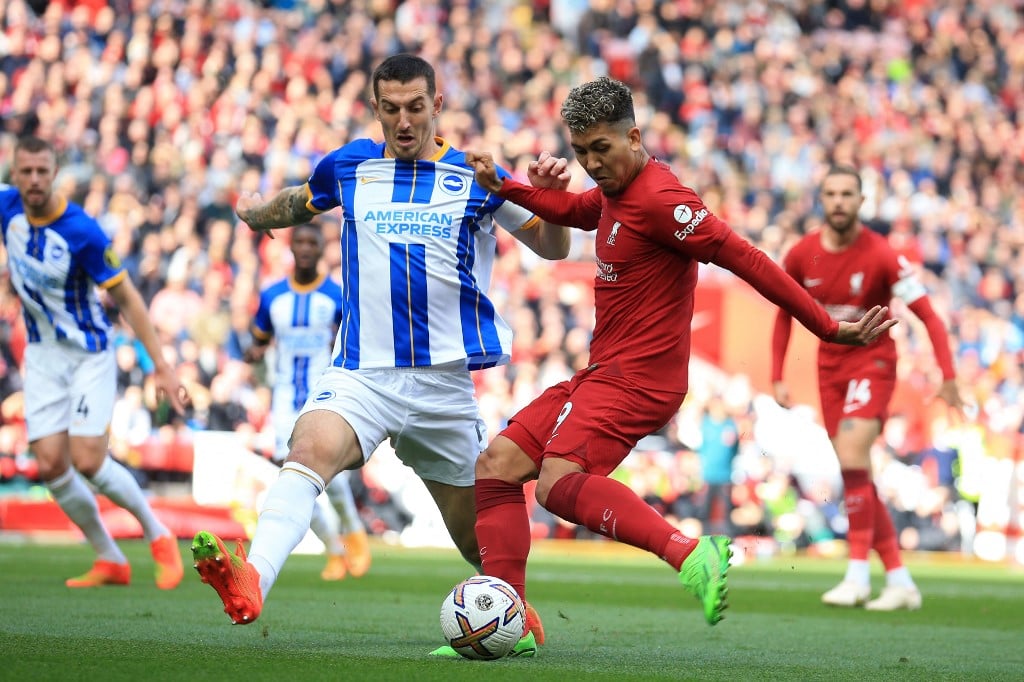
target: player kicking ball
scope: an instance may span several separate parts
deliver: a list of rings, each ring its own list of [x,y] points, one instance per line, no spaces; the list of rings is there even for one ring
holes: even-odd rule
[[[627,486],[608,477],[641,439],[663,427],[676,414],[687,392],[690,331],[699,262],[713,262],[739,275],[769,300],[783,307],[820,338],[839,344],[865,345],[896,323],[885,319],[886,309],[877,305],[854,322],[837,322],[766,255],[713,215],[694,191],[680,184],[671,168],[649,156],[635,121],[632,94],[623,83],[602,77],[572,89],[560,110],[578,161],[597,186],[581,194],[550,188],[530,187],[498,175],[490,154],[468,152],[466,160],[476,168],[476,181],[487,190],[528,209],[548,221],[596,232],[595,325],[590,348],[589,366],[548,389],[513,416],[476,462],[476,531],[485,574],[506,580],[526,600],[526,563],[531,536],[523,483],[536,478],[537,503],[557,516],[606,537],[649,551],[673,568],[682,586],[700,602],[706,623],[718,624],[727,606],[730,539],[724,536],[686,537]]]

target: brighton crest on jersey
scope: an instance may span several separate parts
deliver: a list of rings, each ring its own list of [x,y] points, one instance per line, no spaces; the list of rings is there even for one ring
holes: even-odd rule
[[[310,209],[319,212],[342,206],[341,256],[342,318],[334,348],[333,365],[346,368],[425,367],[463,362],[468,369],[479,369],[509,362],[512,332],[487,296],[496,243],[494,219],[511,232],[539,221],[531,212],[487,192],[473,181],[474,171],[465,164],[465,155],[439,138],[442,148],[433,160],[404,161],[385,157],[384,144],[365,139],[352,142],[330,153],[318,164],[308,182]]]
[[[7,253],[11,282],[19,294],[29,342],[67,341],[87,351],[105,351],[110,341],[112,328],[98,297],[96,286],[108,288],[120,282],[127,276],[107,237],[97,223],[78,206],[68,202],[49,223],[35,227],[28,221],[17,189],[0,186],[0,224]]]

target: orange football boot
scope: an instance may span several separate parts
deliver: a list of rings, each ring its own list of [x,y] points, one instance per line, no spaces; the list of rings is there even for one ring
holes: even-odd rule
[[[354,577],[359,578],[367,573],[371,564],[371,556],[369,547],[368,536],[365,530],[347,533],[343,538],[346,552],[345,560],[349,573]]]
[[[67,587],[78,588],[98,587],[105,585],[126,585],[130,584],[131,570],[130,563],[119,563],[102,560],[96,560],[88,572],[80,576],[67,579],[65,583]]]
[[[156,539],[149,545],[155,564],[155,580],[157,588],[167,590],[174,589],[181,581],[184,575],[182,558],[176,538],[171,534],[167,534]]]
[[[525,632],[533,632],[537,645],[543,645],[545,642],[544,628],[538,613],[530,604],[524,602],[526,618],[525,619]]]
[[[236,542],[236,550],[234,554],[229,553],[220,538],[211,532],[201,531],[196,534],[191,549],[195,561],[194,566],[203,582],[214,588],[224,605],[224,610],[229,616],[234,624],[248,624],[254,622],[261,613],[263,599],[259,584],[260,578],[257,569],[246,560],[246,553],[241,541]]]
[[[342,580],[346,577],[347,571],[345,556],[338,554],[329,554],[327,557],[327,562],[321,573],[321,578],[326,581],[338,581]]]

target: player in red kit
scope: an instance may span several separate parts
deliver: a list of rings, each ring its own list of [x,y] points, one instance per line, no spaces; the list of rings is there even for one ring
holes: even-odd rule
[[[843,581],[823,595],[822,602],[836,606],[862,606],[872,610],[919,609],[922,601],[920,593],[902,561],[897,537],[888,509],[879,498],[871,476],[870,449],[881,432],[896,380],[896,349],[893,339],[886,333],[877,342],[863,349],[821,344],[818,357],[818,381],[824,424],[838,458],[844,485],[844,498],[848,520],[849,564]],[[955,381],[952,357],[944,325],[934,311],[911,263],[892,249],[884,237],[864,227],[857,218],[863,198],[860,177],[855,169],[836,165],[828,170],[821,186],[820,197],[825,215],[825,224],[796,243],[784,258],[784,269],[823,306],[836,321],[857,319],[867,310],[900,298],[925,325],[943,380],[937,395],[951,407],[962,411],[962,402]],[[791,312],[779,309],[772,341],[772,375],[776,400],[787,407],[790,395],[782,381],[783,365],[791,327]],[[886,569],[886,586],[877,598],[870,601],[869,550],[877,551]]]
[[[570,379],[550,387],[515,415],[479,458],[476,467],[477,533],[484,573],[505,579],[525,598],[525,575],[531,535],[522,483],[537,478],[536,498],[550,512],[605,536],[653,552],[678,571],[681,584],[701,601],[706,622],[713,625],[721,619],[726,600],[730,540],[723,536],[685,537],[628,487],[608,477],[641,438],[664,426],[676,413],[687,391],[690,330],[699,262],[714,262],[740,275],[770,300],[784,306],[819,337],[840,343],[867,344],[891,326],[881,306],[854,322],[836,322],[771,260],[712,214],[693,190],[682,186],[668,166],[649,157],[636,124],[631,93],[624,84],[605,77],[572,89],[561,109],[577,159],[598,186],[582,194],[558,190],[536,191],[509,178],[499,180],[490,154],[466,153],[481,186],[548,219],[596,233],[595,326],[590,349],[590,365]]]

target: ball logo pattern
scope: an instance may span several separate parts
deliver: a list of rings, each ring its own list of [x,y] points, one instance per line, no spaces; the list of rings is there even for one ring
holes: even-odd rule
[[[508,654],[523,635],[525,623],[525,610],[522,602],[515,590],[507,582],[491,576],[474,576],[456,585],[441,604],[440,623],[445,638],[453,649],[466,658],[481,660],[495,660]]]

